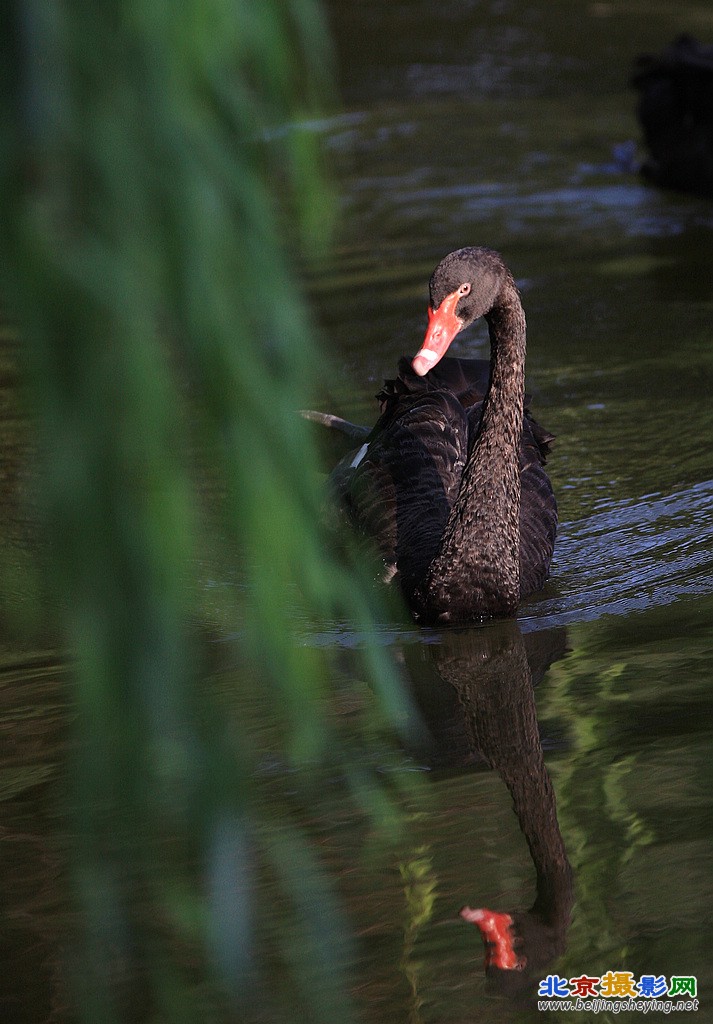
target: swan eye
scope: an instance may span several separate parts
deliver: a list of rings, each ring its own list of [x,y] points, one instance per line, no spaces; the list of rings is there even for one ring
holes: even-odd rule
[[[461,296],[465,296],[469,294],[471,290],[471,285],[469,282],[465,282],[458,288],[458,294]]]

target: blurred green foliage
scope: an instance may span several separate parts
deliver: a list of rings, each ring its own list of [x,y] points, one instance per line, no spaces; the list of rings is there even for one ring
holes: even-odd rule
[[[331,204],[314,134],[303,121],[330,92],[330,52],[322,16],[315,0],[188,0],[178,5],[159,0],[6,0],[0,15],[0,280],[11,318],[18,324],[38,453],[35,470],[47,587],[74,669],[75,751],[71,774],[71,862],[77,911],[73,950],[75,1006],[82,1021],[232,1019],[238,1005],[279,1015],[283,990],[291,1019],[346,1021],[353,1014],[347,993],[348,931],[309,841],[289,819],[266,813],[256,777],[260,746],[238,715],[226,715],[201,666],[195,623],[206,604],[199,558],[208,548],[223,580],[222,613],[239,634],[236,686],[265,695],[286,761],[307,799],[316,799],[319,766],[337,765],[359,810],[390,821],[391,803],[337,732],[328,708],[335,668],[329,651],[295,642],[296,617],[351,617],[370,629],[373,596],[319,537],[312,451],[296,412],[318,370],[311,323],[294,271],[294,248],[316,252],[329,235]],[[405,715],[391,665],[379,647],[365,645],[364,672],[379,692],[383,717]],[[206,501],[199,484],[209,474],[219,499]],[[263,905],[267,891],[283,894],[276,915]],[[264,972],[275,969],[286,980],[270,988]]]

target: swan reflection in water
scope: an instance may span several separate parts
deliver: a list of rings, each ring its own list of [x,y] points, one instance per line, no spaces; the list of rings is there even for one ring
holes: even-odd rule
[[[501,776],[511,795],[518,821],[527,843],[536,873],[536,897],[530,909],[503,912],[463,907],[460,917],[477,925],[485,943],[485,972],[502,990],[517,993],[541,977],[544,967],[564,952],[573,899],[572,873],[557,819],[555,793],[544,761],[535,707],[534,688],[552,662],[565,655],[566,639],[564,629],[522,634],[515,620],[488,623],[481,628],[445,630],[436,643],[412,645],[404,650],[406,676],[428,732],[427,744],[413,753],[436,769],[464,770],[484,762]]]

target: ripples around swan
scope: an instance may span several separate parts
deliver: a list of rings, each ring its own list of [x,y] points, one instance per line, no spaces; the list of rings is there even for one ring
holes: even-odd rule
[[[668,495],[647,495],[637,499],[614,502],[582,520],[562,524],[556,546],[549,592],[525,609],[524,628],[591,620],[604,615],[618,615],[669,604],[681,598],[699,596],[713,592],[713,523],[710,512],[713,495],[713,481],[707,481]]]
[[[543,593],[535,596],[522,607],[519,620],[523,633],[592,620],[608,615],[623,615],[669,605],[679,600],[713,594],[713,520],[709,512],[713,503],[713,479],[667,495],[648,495],[610,503],[582,520],[561,523],[549,581]],[[300,641],[310,645],[356,648],[367,642],[367,637],[347,623],[335,622],[327,629],[305,629]],[[442,630],[413,628],[392,622],[384,622],[370,640],[387,646],[403,640],[438,643]]]

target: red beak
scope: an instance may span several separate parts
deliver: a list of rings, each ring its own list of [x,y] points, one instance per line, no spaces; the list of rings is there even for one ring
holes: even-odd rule
[[[415,372],[420,376],[424,375],[443,358],[451,343],[455,337],[463,327],[463,323],[454,312],[461,295],[455,291],[444,298],[437,310],[428,309],[429,324],[424,341],[420,349],[412,360],[412,366]]]
[[[513,944],[514,935],[512,930],[513,920],[511,915],[486,909],[473,909],[467,906],[461,909],[460,916],[466,921],[476,924],[480,931],[485,945],[485,968],[493,966],[503,970],[522,970],[526,963],[526,959],[518,956],[514,949]]]

